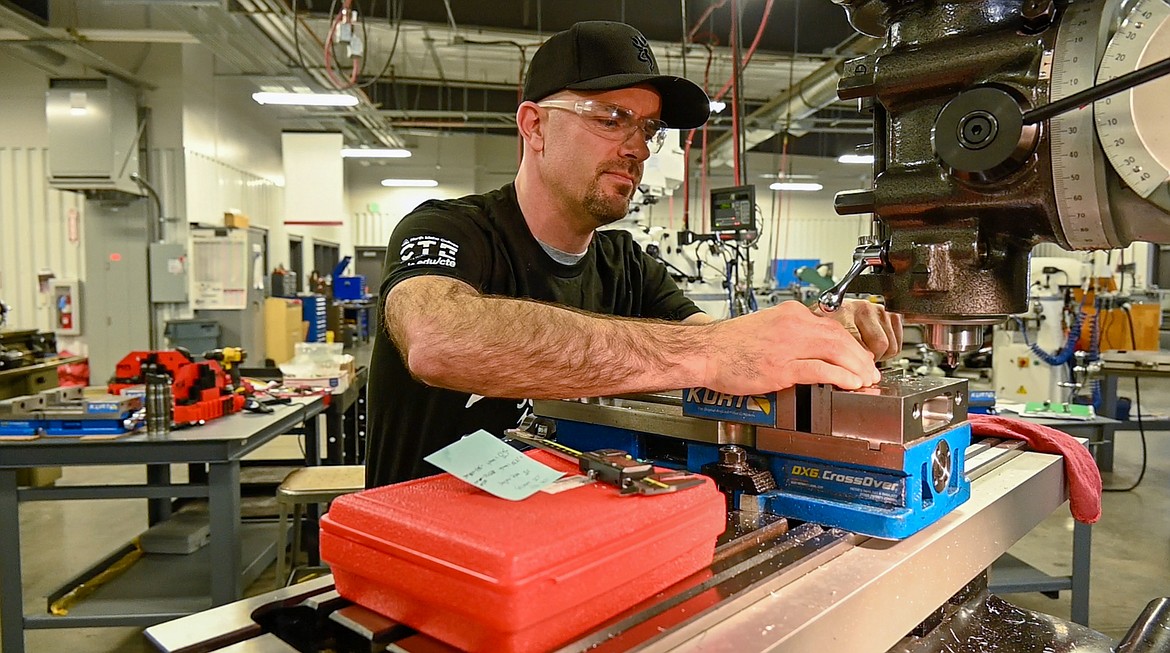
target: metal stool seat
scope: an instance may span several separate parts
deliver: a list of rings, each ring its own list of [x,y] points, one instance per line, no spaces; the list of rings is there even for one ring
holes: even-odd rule
[[[288,585],[295,571],[301,540],[302,506],[311,504],[328,503],[339,496],[363,490],[365,486],[365,469],[363,465],[348,465],[344,466],[316,466],[297,469],[287,475],[276,491],[279,520],[275,582],[277,588]],[[290,558],[286,558],[286,554],[290,509],[293,521],[293,532]],[[286,559],[290,567],[286,571]]]

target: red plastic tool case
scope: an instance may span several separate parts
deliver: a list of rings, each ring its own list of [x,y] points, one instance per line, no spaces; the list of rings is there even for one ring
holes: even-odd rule
[[[541,491],[519,503],[497,498],[445,474],[338,497],[321,522],[320,554],[331,566],[341,596],[463,650],[524,653],[551,649],[712,563],[715,540],[725,527],[725,502],[713,482],[667,495],[622,497],[613,486],[596,483],[550,495]],[[575,471],[573,464],[541,451],[528,453],[534,458],[559,470]]]

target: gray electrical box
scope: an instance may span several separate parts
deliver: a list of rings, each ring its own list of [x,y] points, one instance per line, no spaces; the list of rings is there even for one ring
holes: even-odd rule
[[[46,117],[49,141],[49,182],[52,187],[63,190],[84,191],[89,195],[106,191],[141,196],[143,191],[129,177],[138,172],[138,114],[136,89],[117,78],[108,77],[103,79],[52,79],[46,95]]]
[[[180,244],[162,243],[150,243],[149,248],[149,260],[151,276],[151,301],[155,303],[186,303],[188,299],[188,276],[189,261],[185,246]]]

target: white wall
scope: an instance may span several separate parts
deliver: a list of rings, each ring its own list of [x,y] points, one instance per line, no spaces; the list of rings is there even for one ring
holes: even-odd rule
[[[40,271],[47,271],[59,278],[83,278],[84,258],[81,240],[84,227],[84,201],[80,194],[50,189],[47,183],[47,136],[44,107],[47,78],[40,70],[0,53],[0,126],[0,298],[12,308],[6,328],[49,329],[53,326],[49,294],[40,292],[37,276]],[[59,345],[76,353],[84,353],[84,345],[75,339],[62,337]]]
[[[422,202],[434,198],[451,198],[495,189],[513,180],[517,165],[516,138],[507,136],[462,135],[419,137],[411,159],[351,160],[346,161],[346,186],[354,221],[354,244],[361,246],[385,246],[398,221]],[[778,193],[767,189],[770,180],[759,175],[774,172],[772,155],[752,155],[750,177],[757,186],[757,201],[763,214],[763,234],[752,256],[754,262],[777,258],[817,258],[835,263],[838,274],[848,268],[858,236],[869,234],[869,216],[838,217],[833,209],[833,196],[837,191],[861,188],[865,181],[865,167],[841,167],[830,174],[823,174],[828,167],[824,161],[795,156],[789,165],[789,173],[817,172],[826,189],[815,193]],[[671,197],[641,208],[639,216],[644,225],[682,229],[683,199],[681,187]],[[437,188],[381,188],[381,178],[433,178],[441,182]],[[692,230],[704,231],[704,209],[708,200],[701,200],[698,180],[691,185],[692,206],[690,220]],[[708,189],[733,185],[729,168],[715,170],[708,183]],[[766,266],[758,265],[755,282],[762,282]],[[773,255],[773,237],[777,248]]]
[[[401,218],[423,202],[430,199],[449,199],[499,188],[514,179],[517,166],[515,137],[468,134],[417,136],[412,157],[404,159],[347,159],[345,165],[347,195],[353,222],[354,246],[386,246],[393,229]],[[389,188],[379,185],[384,178],[436,179],[440,186],[432,188]]]

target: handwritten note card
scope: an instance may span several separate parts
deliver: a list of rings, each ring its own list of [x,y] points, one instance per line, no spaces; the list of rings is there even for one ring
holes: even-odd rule
[[[498,497],[514,501],[525,499],[560,478],[565,474],[533,460],[484,430],[480,430],[426,457],[426,461],[463,480]]]

